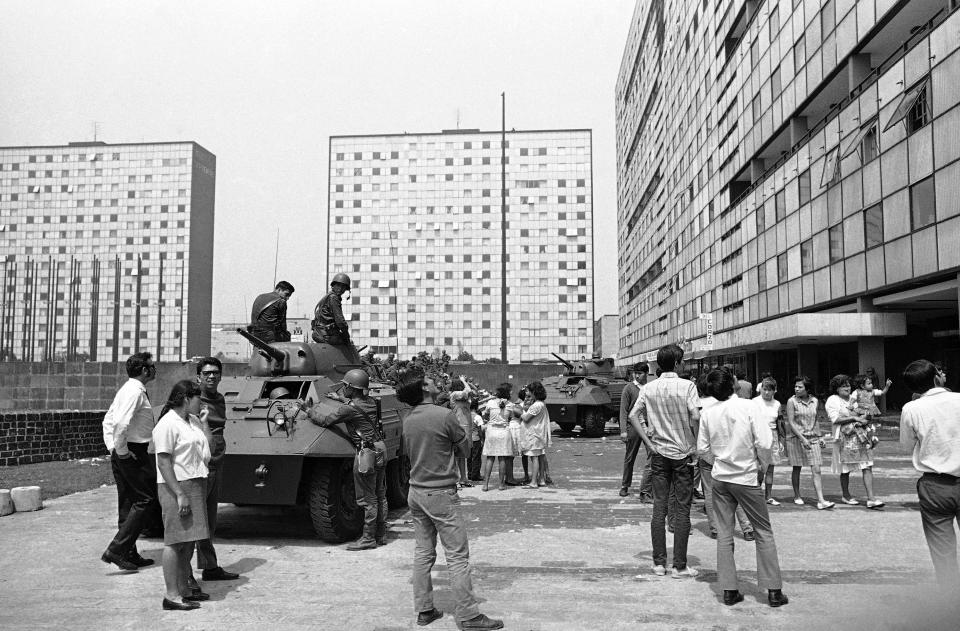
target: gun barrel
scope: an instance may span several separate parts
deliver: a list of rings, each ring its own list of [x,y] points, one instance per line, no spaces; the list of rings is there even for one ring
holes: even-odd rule
[[[238,327],[237,332],[256,347],[264,352],[277,362],[278,364],[282,364],[285,357],[284,352],[272,347],[266,342],[245,330]]]
[[[569,369],[573,369],[573,364],[566,360],[561,357],[555,353],[550,353]]]

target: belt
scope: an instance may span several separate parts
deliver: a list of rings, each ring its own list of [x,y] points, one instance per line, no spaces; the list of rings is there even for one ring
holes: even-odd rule
[[[960,482],[960,477],[944,473],[924,472],[922,477],[927,477],[936,479],[940,481],[947,482],[952,484],[956,484],[959,480]]]

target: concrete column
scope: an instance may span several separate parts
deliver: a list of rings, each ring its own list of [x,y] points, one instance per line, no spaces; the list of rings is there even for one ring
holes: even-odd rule
[[[797,346],[797,375],[805,375],[809,377],[815,385],[819,383],[818,358],[818,346],[810,344],[802,344]],[[791,388],[794,385],[790,384]]]
[[[854,88],[867,78],[872,70],[871,65],[871,58],[870,54],[858,54],[850,57],[847,67],[848,86],[851,91]]]
[[[887,375],[885,364],[884,341],[883,337],[862,337],[858,339],[858,373],[865,373],[867,368],[873,366],[880,375]],[[875,387],[882,388],[884,384],[874,384]]]
[[[791,146],[795,146],[808,131],[808,127],[807,118],[803,116],[798,116],[791,119],[789,129]]]
[[[856,303],[857,313],[872,313],[877,311],[877,310],[873,303],[872,298],[868,297],[858,297]]]

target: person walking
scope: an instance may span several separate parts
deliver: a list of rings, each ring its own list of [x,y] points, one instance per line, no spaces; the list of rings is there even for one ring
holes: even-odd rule
[[[956,447],[960,442],[960,393],[949,392],[945,387],[945,374],[930,361],[921,359],[910,363],[903,372],[903,379],[908,388],[919,397],[903,405],[901,416],[900,444],[911,451],[913,467],[922,474],[916,485],[924,534],[930,553],[937,581],[941,588],[953,598],[960,585],[960,569],[958,565],[955,520],[960,520],[960,451]]]
[[[166,591],[162,604],[163,610],[191,610],[199,607],[198,602],[209,600],[209,595],[196,588],[191,589],[186,581],[190,571],[190,559],[196,542],[210,537],[206,510],[208,463],[211,455],[207,438],[198,416],[201,406],[201,388],[195,381],[183,380],[174,385],[158,422],[152,433],[157,455],[157,468],[156,477],[164,524],[164,548],[162,557],[163,573]]]
[[[875,497],[874,492],[872,467],[873,463],[870,444],[861,442],[855,429],[866,425],[866,417],[853,411],[851,398],[852,386],[850,376],[843,374],[838,374],[831,379],[830,384],[831,395],[825,403],[825,410],[831,422],[836,428],[834,439],[840,441],[839,459],[842,500],[845,504],[856,505],[860,502],[852,497],[849,491],[850,472],[856,468],[862,472],[865,489],[868,497],[866,507],[870,509],[878,509],[884,506],[884,502]]]
[[[672,343],[658,350],[657,363],[662,372],[656,381],[647,385],[638,399],[638,416],[630,419],[635,430],[653,454],[651,460],[654,496],[653,516],[651,521],[654,573],[659,576],[665,575],[667,558],[665,521],[671,486],[676,494],[676,511],[674,517],[674,541],[672,574],[674,578],[695,577],[699,572],[687,566],[687,545],[690,532],[690,511],[693,495],[692,457],[695,451],[699,400],[695,384],[688,380],[681,379],[675,371],[682,363],[683,349]],[[648,426],[645,430],[642,421]]]
[[[119,389],[104,418],[102,425],[104,442],[110,454],[112,471],[117,484],[119,513],[126,512],[115,536],[101,556],[103,562],[113,564],[128,572],[153,564],[153,560],[141,557],[136,549],[136,542],[142,531],[147,517],[157,502],[156,489],[152,473],[148,473],[144,465],[150,461],[148,454],[155,422],[145,385],[156,378],[156,368],[150,352],[139,352],[126,359],[127,382]]]
[[[310,421],[321,427],[329,427],[341,423],[346,424],[358,454],[353,463],[354,485],[357,505],[364,511],[364,522],[361,538],[347,545],[346,549],[352,551],[373,549],[386,544],[386,518],[388,510],[386,496],[386,446],[380,429],[378,408],[375,401],[368,396],[369,386],[369,376],[363,369],[355,368],[346,372],[341,382],[343,388],[342,393],[331,392],[327,394],[328,398],[340,403],[334,407],[317,405],[309,407],[301,402],[300,408],[306,411]],[[368,471],[361,471],[359,452],[364,449],[375,450],[375,466]]]
[[[812,382],[806,375],[799,375],[794,380],[794,395],[788,399],[786,407],[788,436],[786,442],[786,449],[789,463],[792,467],[791,481],[795,497],[793,502],[797,505],[804,505],[800,492],[800,474],[803,466],[810,466],[817,498],[817,509],[822,510],[832,509],[836,504],[825,499],[823,493],[821,469],[822,465],[821,448],[823,444],[817,419],[818,400],[812,394]]]
[[[634,468],[640,449],[644,447],[644,464],[641,475],[640,494],[641,502],[652,500],[652,481],[649,473],[650,453],[646,451],[642,440],[634,428],[629,417],[647,381],[649,370],[648,364],[644,362],[638,362],[632,367],[628,376],[631,381],[624,388],[621,394],[619,419],[620,425],[620,437],[625,445],[623,468],[619,495],[627,498],[633,478]]]
[[[196,543],[197,568],[201,570],[201,576],[204,581],[214,581],[235,580],[239,578],[239,574],[225,570],[220,566],[212,539],[216,529],[219,497],[222,484],[220,466],[225,454],[226,444],[223,434],[226,422],[226,407],[225,398],[217,390],[222,377],[222,362],[214,357],[204,357],[197,364],[197,380],[201,390],[200,398],[201,402],[200,419],[207,438],[211,454],[207,467],[208,471],[206,483],[206,508],[209,537]],[[199,589],[199,585],[191,573],[187,580],[191,589]]]
[[[431,574],[436,560],[437,537],[443,546],[455,603],[455,615],[458,629],[469,630],[503,629],[503,621],[480,614],[470,575],[469,546],[467,533],[459,508],[457,457],[465,455],[468,436],[460,426],[453,412],[432,404],[439,391],[434,381],[415,366],[398,371],[397,399],[413,407],[403,422],[403,445],[410,462],[408,502],[414,527],[415,544],[413,578],[414,605],[419,626],[425,626],[442,617],[443,613],[435,607]]]
[[[752,400],[735,396],[738,381],[728,371],[714,369],[706,376],[706,391],[719,402],[703,411],[700,420],[697,448],[700,454],[711,454],[714,462],[712,473],[714,509],[717,517],[717,568],[725,605],[734,605],[745,598],[739,590],[734,553],[733,529],[736,509],[742,507],[754,528],[756,543],[756,560],[759,588],[768,591],[768,604],[772,607],[779,607],[790,602],[782,592],[782,580],[776,546],[763,490],[758,481],[771,459],[774,440],[768,422],[761,417],[759,408]]]

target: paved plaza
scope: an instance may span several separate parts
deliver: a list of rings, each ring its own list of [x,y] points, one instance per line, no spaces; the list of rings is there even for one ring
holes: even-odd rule
[[[556,436],[549,456],[556,487],[483,492],[478,486],[462,491],[462,507],[470,532],[474,583],[484,613],[504,619],[507,630],[587,629],[912,629],[954,628],[935,597],[931,565],[921,528],[914,487],[917,476],[892,436],[883,441],[876,467],[878,493],[888,504],[883,511],[840,505],[830,512],[792,505],[787,466],[777,470],[775,493],[785,504],[771,509],[789,605],[773,610],[756,587],[754,545],[738,539],[736,554],[746,600],[733,608],[721,605],[716,580],[716,550],[699,502],[695,502],[688,558],[702,573],[696,580],[655,577],[651,571],[650,506],[617,495],[623,446],[613,434],[601,439]],[[115,488],[107,487],[47,501],[45,510],[0,518],[0,629],[338,629],[387,630],[416,628],[410,580],[414,541],[407,511],[391,512],[389,545],[373,551],[353,552],[314,538],[305,510],[222,506],[217,545],[222,565],[243,575],[239,581],[204,584],[212,599],[193,612],[162,612],[163,580],[159,565],[128,575],[98,560],[116,525]],[[455,629],[442,552],[434,575],[438,607],[448,613],[429,629]],[[160,561],[161,541],[140,540],[141,554]],[[839,476],[826,473],[826,496],[839,501]],[[811,502],[813,491],[809,473],[803,472],[804,496]],[[862,494],[862,481],[853,479],[852,489]]]

